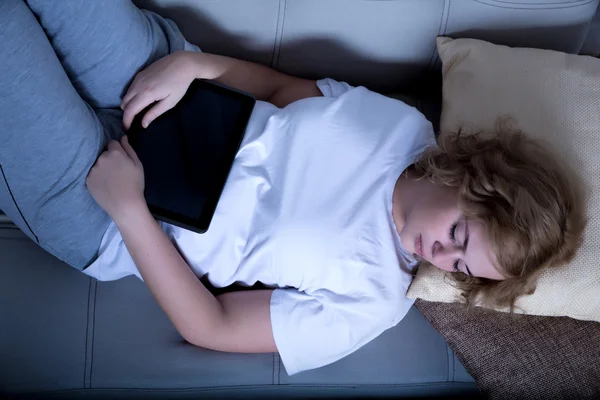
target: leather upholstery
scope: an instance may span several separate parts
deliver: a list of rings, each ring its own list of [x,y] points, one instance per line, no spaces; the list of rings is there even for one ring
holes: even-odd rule
[[[137,0],[136,4],[156,11],[177,21],[186,37],[206,51],[239,57],[262,63],[292,74],[313,77],[330,77],[388,92],[415,85],[413,81],[441,68],[435,49],[435,36],[442,35],[456,37],[472,37],[508,45],[548,48],[574,53],[580,50],[598,2],[591,0],[330,0]]]
[[[195,348],[183,342],[141,282],[133,278],[100,284],[71,269],[45,253],[9,223],[0,222],[0,394],[45,393],[61,398],[127,396],[162,397],[228,397],[240,393],[261,398],[288,396],[416,396],[457,394],[462,397],[476,393],[475,383],[440,336],[414,308],[401,323],[349,357],[327,367],[288,377],[276,354],[243,355],[218,353]],[[293,74],[310,77],[331,77],[385,92],[411,91],[416,105],[433,120],[439,117],[439,62],[435,49],[435,36],[474,37],[512,45],[548,48],[578,53],[599,0],[139,0],[135,3],[175,19],[188,39],[207,51],[253,60]]]

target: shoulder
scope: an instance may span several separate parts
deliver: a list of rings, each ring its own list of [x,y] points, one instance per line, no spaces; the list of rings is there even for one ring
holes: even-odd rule
[[[325,97],[333,100],[322,115],[336,121],[338,124],[350,126],[359,131],[366,132],[373,138],[379,136],[393,142],[398,140],[402,141],[403,147],[408,149],[415,148],[422,148],[435,143],[435,137],[432,125],[418,109],[397,99],[372,91],[362,86],[354,87],[344,82],[340,82],[330,79],[326,79],[316,82]]]

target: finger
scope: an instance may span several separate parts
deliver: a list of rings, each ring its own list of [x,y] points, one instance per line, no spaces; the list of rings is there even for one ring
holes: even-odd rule
[[[125,120],[126,116],[125,111],[129,108],[133,101],[135,101],[140,95],[139,93],[135,93],[129,100],[127,103],[123,103],[123,104],[121,108],[124,112],[123,115],[123,126],[127,128],[128,130],[132,122],[133,118],[129,122],[127,126]],[[135,119],[135,114],[134,117]]]
[[[122,101],[120,105],[121,110],[125,110],[130,102],[139,94],[137,90],[131,90],[131,87],[130,89],[122,100]]]
[[[148,110],[143,117],[142,122],[142,127],[147,128],[150,124],[150,123],[165,112],[173,108],[174,104],[169,100],[170,95],[164,98],[164,99],[157,103]]]
[[[122,148],[119,142],[115,140],[111,140],[108,144],[107,148],[109,152],[110,151],[118,151],[122,149]]]
[[[123,118],[123,123],[125,128],[128,129],[130,128],[134,118],[138,114],[145,108],[153,102],[156,101],[154,98],[146,93],[139,93],[128,103],[124,109]]]
[[[130,144],[127,135],[124,135],[121,139],[121,143],[122,147],[125,152],[133,162],[137,165],[141,165],[141,162],[138,157],[135,151]]]
[[[130,85],[124,97],[123,98],[120,106],[122,110],[126,108],[127,103],[128,103],[140,92],[137,88],[139,79],[139,74],[137,74]]]

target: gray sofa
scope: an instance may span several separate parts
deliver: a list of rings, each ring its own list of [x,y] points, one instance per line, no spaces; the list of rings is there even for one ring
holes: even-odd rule
[[[479,396],[476,384],[443,339],[414,308],[398,325],[352,355],[329,366],[290,377],[286,373],[277,354],[244,355],[217,353],[185,344],[140,280],[129,278],[103,284],[78,273],[40,249],[3,216],[0,220],[0,396],[20,394],[40,398],[197,398],[252,396],[259,398],[300,397],[406,397]],[[599,0],[143,0],[136,3],[175,20],[189,40],[205,50],[255,61],[292,74],[308,77],[331,77],[400,97],[421,109],[437,127],[441,93],[440,63],[435,50],[435,36],[474,37],[504,44],[554,49],[574,53],[580,51]],[[7,188],[0,178],[0,191]]]

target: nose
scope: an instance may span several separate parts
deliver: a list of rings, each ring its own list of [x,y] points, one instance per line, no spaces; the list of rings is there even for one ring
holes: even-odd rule
[[[433,246],[432,253],[432,260],[435,265],[440,266],[449,266],[450,270],[455,260],[459,258],[463,255],[463,251],[462,246],[454,244],[447,244],[445,245],[438,241],[436,241]]]

